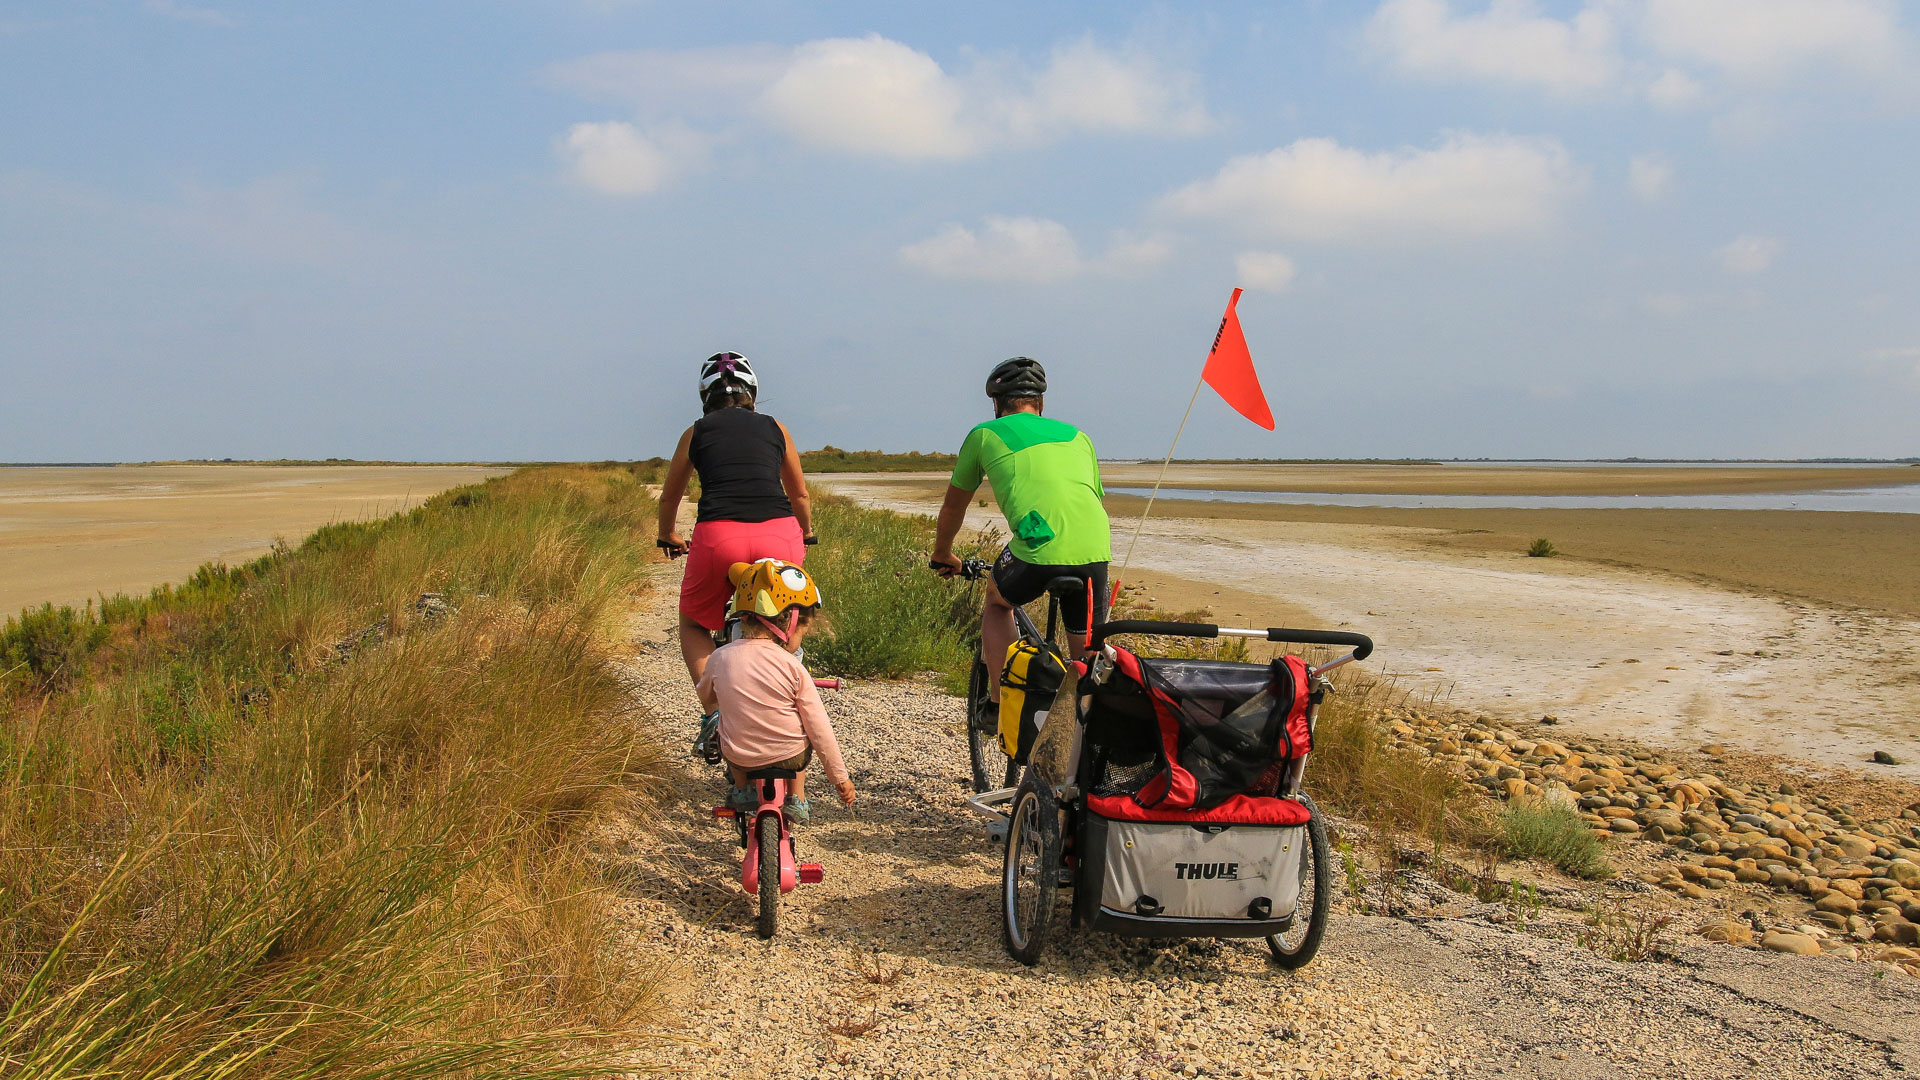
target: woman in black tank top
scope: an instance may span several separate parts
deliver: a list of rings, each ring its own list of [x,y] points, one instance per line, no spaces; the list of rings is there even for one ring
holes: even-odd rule
[[[710,632],[720,629],[732,587],[727,576],[731,564],[773,557],[799,565],[813,536],[810,506],[797,448],[784,424],[755,410],[757,381],[744,356],[721,352],[702,365],[702,402],[706,414],[682,435],[664,481],[660,499],[658,543],[673,556],[688,555],[680,602],[680,642],[690,676],[697,685],[714,648]],[[701,490],[691,543],[676,532],[677,516],[691,474],[699,475]]]

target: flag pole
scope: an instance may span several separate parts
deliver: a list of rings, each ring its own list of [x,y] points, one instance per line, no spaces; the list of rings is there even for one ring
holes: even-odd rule
[[[1162,466],[1133,534],[1119,572],[1115,577],[1111,590],[1109,607],[1116,603],[1123,580],[1155,499],[1167,473],[1171,460],[1205,379],[1204,364],[1202,374],[1198,379],[1186,410],[1163,462]]]

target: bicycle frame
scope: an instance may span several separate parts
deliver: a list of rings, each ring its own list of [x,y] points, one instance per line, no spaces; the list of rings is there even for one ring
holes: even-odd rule
[[[761,867],[758,846],[751,842],[755,825],[769,816],[776,820],[780,833],[780,865],[773,870],[778,876],[780,892],[784,895],[803,883],[819,883],[824,877],[822,864],[798,862],[795,856],[791,829],[783,808],[788,794],[788,780],[777,776],[753,778],[759,800],[757,808],[744,816],[729,807],[715,807],[712,814],[717,818],[734,819],[739,824],[745,854],[742,867],[742,886],[749,895],[757,894],[760,886],[760,875],[765,868]]]

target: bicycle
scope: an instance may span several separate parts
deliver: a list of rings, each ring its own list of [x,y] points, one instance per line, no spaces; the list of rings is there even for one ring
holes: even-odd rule
[[[750,769],[747,774],[759,797],[758,806],[746,816],[726,805],[712,808],[716,819],[733,819],[738,827],[739,839],[744,851],[741,881],[746,893],[758,896],[757,932],[764,940],[773,937],[778,929],[780,897],[802,884],[820,883],[824,877],[822,864],[798,862],[793,835],[785,810],[789,782],[797,777],[795,770],[780,768]]]
[[[976,645],[967,694],[967,727],[972,789],[975,794],[1015,786],[1024,763],[1005,755],[999,735],[997,704],[990,699],[991,677],[981,646]],[[1066,659],[1067,650],[1061,625],[1060,602],[1064,593],[1085,591],[1089,586],[1083,578],[1063,576],[1050,580],[1045,588],[1048,598],[1047,625],[1044,635],[1023,605],[1013,608],[1019,638],[1035,644],[1045,645]],[[955,576],[975,582],[991,573],[991,563],[980,559],[963,559]],[[945,564],[930,562],[932,569],[943,569]],[[1004,768],[996,770],[995,765],[1004,758]],[[997,774],[1002,782],[992,782]]]

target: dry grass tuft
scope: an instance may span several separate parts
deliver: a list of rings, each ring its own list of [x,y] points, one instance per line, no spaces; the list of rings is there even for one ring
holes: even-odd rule
[[[613,467],[534,468],[443,495],[387,521],[334,525],[242,568],[207,567],[184,583],[37,623],[35,660],[0,686],[0,1058],[8,1076],[559,1077],[600,1071],[615,1034],[648,1016],[659,981],[609,953],[609,901],[581,851],[585,831],[615,808],[644,795],[663,766],[655,741],[610,663],[603,624],[639,581],[648,499],[636,473]]]

